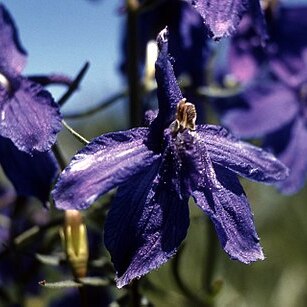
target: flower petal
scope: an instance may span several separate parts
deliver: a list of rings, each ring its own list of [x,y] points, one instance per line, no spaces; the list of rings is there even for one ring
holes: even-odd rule
[[[288,169],[278,160],[271,154],[253,145],[240,141],[231,135],[226,129],[219,126],[209,125],[198,126],[197,132],[200,140],[207,149],[210,157],[213,163],[221,165],[244,177],[246,177],[252,180],[259,181],[266,183],[271,183],[285,179],[288,174]]]
[[[52,183],[59,170],[59,168],[52,152],[36,153],[32,156],[17,149],[12,142],[8,139],[0,137],[0,162],[5,173],[14,186],[18,195],[27,196],[34,196],[41,200],[45,204],[48,200]]]
[[[1,72],[1,67],[4,63],[8,66],[16,72],[14,73],[20,73],[23,69],[26,63],[26,59],[27,53],[21,45],[19,41],[18,32],[13,20],[6,8],[1,4],[0,7],[0,39],[1,43],[0,50],[0,74]]]
[[[200,186],[193,192],[193,196],[197,204],[209,217],[214,224],[217,233],[221,244],[226,253],[232,258],[247,264],[257,260],[263,260],[264,257],[254,225],[252,214],[246,197],[242,187],[235,175],[230,171],[214,163],[215,172],[222,187],[218,189],[213,189],[207,186]]]
[[[188,197],[181,198],[176,187],[179,183],[179,178],[174,175],[174,170],[172,162],[164,160],[164,162],[156,161],[152,166],[145,169],[143,173],[133,177],[128,183],[120,187],[115,200],[106,220],[105,231],[105,243],[108,250],[110,251],[117,274],[117,286],[121,288],[135,279],[159,267],[175,254],[180,244],[186,235],[189,223]]]
[[[297,192],[304,186],[307,176],[307,136],[307,132],[305,124],[302,120],[298,119],[292,127],[289,142],[287,146],[278,156],[278,157],[290,170],[289,176],[283,181],[277,184],[277,185],[281,192],[288,195],[293,194]],[[287,142],[287,140],[279,140],[283,142]]]
[[[138,128],[130,130],[106,134],[98,137],[76,154],[68,166],[62,173],[53,191],[53,196],[57,207],[63,209],[85,209],[90,205],[101,195],[113,188],[123,183],[132,176],[140,172],[149,165],[153,163],[159,156],[154,154],[145,144],[149,132],[147,128]]]
[[[14,83],[18,84],[12,93],[0,87],[0,110],[1,114],[0,125],[0,134],[4,137],[10,138],[17,147],[21,150],[30,153],[34,151],[45,151],[49,150],[56,140],[56,134],[61,130],[61,117],[58,106],[54,101],[50,93],[43,89],[40,85],[27,80],[26,78],[19,77],[14,79]]]
[[[255,82],[255,78],[261,71],[262,66],[267,60],[267,55],[263,46],[263,42],[255,30],[255,25],[254,20],[250,14],[245,14],[241,21],[236,34],[232,37],[229,50],[228,55],[229,70],[231,74],[235,76],[238,81],[245,84]]]
[[[223,125],[227,127],[236,135],[243,138],[260,137],[277,129],[290,122],[294,118],[298,111],[299,106],[294,92],[285,87],[281,83],[275,82],[248,89],[244,94],[243,99],[246,103],[246,108],[238,108],[228,111],[222,118]]]
[[[159,113],[156,119],[153,124],[158,125],[160,129],[164,129],[174,120],[177,106],[178,103],[183,97],[174,74],[173,68],[170,62],[168,54],[168,31],[166,27],[165,29],[160,32],[158,36],[157,41],[159,48],[159,54],[155,65],[156,69],[157,93],[159,104]]]
[[[219,39],[226,36],[229,36],[234,33],[242,17],[243,13],[247,11],[248,7],[250,1],[246,0],[222,0],[218,1],[200,0],[188,0],[189,3],[191,3],[203,18],[205,23],[209,28],[212,33],[213,39]]]

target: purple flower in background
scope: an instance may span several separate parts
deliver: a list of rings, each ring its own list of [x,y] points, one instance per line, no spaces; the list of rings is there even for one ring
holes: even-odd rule
[[[9,13],[2,4],[0,6],[0,117],[0,135],[6,138],[10,138],[17,148],[28,153],[32,153],[36,151],[45,151],[49,150],[55,141],[57,132],[61,129],[61,118],[58,105],[54,101],[51,95],[48,91],[44,90],[42,86],[20,75],[26,63],[26,53],[19,41],[17,30]]]
[[[227,110],[222,117],[222,121],[235,135],[246,138],[265,137],[264,145],[272,150],[281,161],[290,168],[290,173],[287,179],[277,184],[280,191],[286,194],[293,194],[300,190],[306,181],[307,171],[307,148],[306,144],[307,130],[307,93],[306,89],[307,79],[307,41],[306,36],[307,26],[306,19],[307,7],[281,7],[275,21],[275,25],[272,29],[271,44],[272,48],[268,51],[266,61],[270,70],[270,74],[265,81],[260,82],[248,87],[241,96],[236,98],[236,103]]]
[[[111,255],[117,274],[117,286],[122,287],[137,278],[160,266],[173,256],[186,235],[189,224],[188,200],[191,195],[199,207],[209,216],[213,223],[222,246],[231,258],[247,263],[264,258],[247,199],[236,175],[238,174],[253,180],[269,183],[284,179],[287,174],[287,168],[273,156],[254,146],[240,141],[233,137],[222,127],[210,125],[195,125],[196,114],[194,105],[188,102],[183,98],[177,83],[168,55],[168,43],[166,29],[158,35],[159,54],[156,64],[157,91],[159,106],[159,112],[156,118],[149,117],[152,121],[149,128],[140,128],[105,134],[95,139],[77,154],[61,175],[52,193],[57,207],[63,209],[86,209],[101,195],[119,185],[117,194],[105,224],[105,244]]]
[[[260,36],[263,42],[267,40],[266,28],[259,0],[221,0],[217,1],[203,0],[187,0],[199,13],[202,17],[206,26],[208,27],[214,39],[219,39],[223,37],[229,36],[235,33],[244,13],[248,11],[251,15],[257,32]]]
[[[269,32],[270,38],[264,49],[258,36],[251,14],[246,14],[239,26],[236,34],[232,37],[228,57],[228,72],[237,78],[236,79],[242,83],[254,82],[257,76],[269,68],[272,70],[279,70],[280,66],[288,66],[290,73],[292,69],[292,80],[296,72],[301,69],[300,62],[294,59],[300,57],[302,50],[307,43],[305,32],[307,24],[304,17],[307,13],[307,6],[293,6],[289,7],[275,4],[267,7],[265,11],[266,15],[266,20]]]
[[[51,151],[45,152],[35,152],[31,155],[19,150],[9,139],[0,136],[0,163],[4,172],[13,185],[18,196],[32,196],[37,197],[45,206],[48,201],[52,183],[59,171],[59,167],[55,158]]]

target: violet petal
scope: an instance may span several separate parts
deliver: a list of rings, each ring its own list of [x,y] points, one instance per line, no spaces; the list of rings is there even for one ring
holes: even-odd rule
[[[154,162],[160,156],[154,154],[145,144],[149,131],[147,128],[138,128],[130,130],[106,134],[98,137],[76,154],[68,166],[62,173],[53,191],[53,196],[57,207],[61,209],[84,209],[88,207],[101,195],[113,188],[123,183],[132,176],[140,172],[147,166]]]
[[[252,180],[267,183],[273,183],[286,178],[288,174],[288,169],[278,160],[271,154],[257,147],[245,142],[240,141],[234,137],[224,128],[212,125],[203,125],[198,127],[197,132],[199,136],[200,140],[207,149],[210,157],[213,163],[221,165],[244,177],[246,177]]]
[[[247,264],[257,260],[263,260],[264,257],[254,225],[252,214],[246,197],[242,187],[234,174],[230,171],[218,165],[214,165],[217,177],[222,186],[220,189],[212,189],[207,186],[199,187],[193,192],[193,196],[197,204],[210,218],[214,225],[221,244],[226,253],[232,258]]]
[[[19,40],[17,28],[16,28],[13,20],[6,8],[1,4],[0,7],[0,39],[1,43],[0,50],[0,74],[1,72],[1,67],[4,63],[13,69],[16,73],[20,73],[23,69],[26,63],[26,59],[27,53],[21,45]]]
[[[181,242],[185,238],[189,223],[188,197],[180,198],[175,185],[179,184],[179,178],[173,177],[173,167],[172,163],[156,161],[153,165],[145,169],[143,173],[130,179],[128,183],[119,188],[115,201],[107,217],[105,228],[105,244],[111,254],[114,265],[117,272],[117,286],[122,287],[137,278],[159,267],[175,254]]]
[[[27,80],[26,78],[19,77],[14,79],[14,87],[12,93],[0,87],[0,110],[1,114],[0,125],[0,134],[4,137],[10,138],[17,147],[21,150],[30,153],[34,151],[45,151],[49,150],[56,140],[56,135],[60,130],[62,126],[61,121],[61,117],[58,106],[54,101],[50,93],[43,89],[40,85]]]
[[[289,176],[283,181],[276,184],[282,193],[290,195],[295,193],[299,191],[303,186],[307,177],[307,132],[306,127],[304,123],[300,118],[294,124],[291,130],[290,141],[284,151],[279,154],[278,157],[290,170]]]
[[[223,37],[232,35],[235,31],[242,17],[243,13],[247,11],[248,7],[250,1],[246,0],[222,0],[218,1],[200,0],[188,0],[188,2],[192,4],[202,17],[205,23],[208,27],[212,33],[213,39],[219,39]]]
[[[170,124],[174,119],[178,102],[183,98],[183,97],[174,74],[173,68],[170,62],[168,54],[168,32],[166,28],[160,32],[158,36],[157,41],[159,48],[159,54],[155,65],[156,69],[157,93],[159,104],[159,113],[155,121],[154,125],[160,125],[164,128]]]
[[[18,195],[27,196],[34,196],[41,200],[44,203],[48,202],[51,185],[59,170],[56,160],[52,152],[46,152],[42,153],[38,152],[33,154],[33,156],[21,151],[8,139],[0,137],[0,163],[6,175],[10,180],[14,186]]]
[[[244,94],[243,98],[247,105],[247,108],[238,108],[228,111],[222,118],[223,125],[227,127],[237,136],[245,138],[260,137],[275,130],[288,123],[295,117],[298,111],[298,106],[296,99],[295,93],[280,83],[275,82],[248,89]]]

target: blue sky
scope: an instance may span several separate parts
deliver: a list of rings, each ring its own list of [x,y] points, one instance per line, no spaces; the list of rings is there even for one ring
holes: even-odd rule
[[[121,81],[118,75],[117,68],[119,61],[120,29],[123,18],[117,11],[121,0],[102,0],[97,2],[85,0],[67,0],[61,1],[39,0],[29,0],[17,1],[7,0],[2,2],[7,8],[13,17],[18,28],[21,42],[28,53],[28,64],[23,74],[36,74],[58,72],[74,76],[85,62],[89,61],[91,66],[82,84],[82,89],[68,102],[66,109],[83,109],[91,104],[95,104],[100,97],[107,97],[119,90]],[[59,90],[53,91],[55,96],[59,95]]]

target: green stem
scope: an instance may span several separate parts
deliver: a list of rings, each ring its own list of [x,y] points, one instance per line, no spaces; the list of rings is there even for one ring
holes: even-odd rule
[[[89,63],[87,62],[86,62],[69,87],[62,97],[58,100],[58,104],[62,107],[65,103],[78,88],[89,67]]]
[[[79,287],[78,290],[79,290],[80,298],[81,307],[89,307],[88,301],[88,297],[86,289],[86,286],[82,286],[84,287]]]
[[[127,8],[128,12],[127,17],[128,39],[128,74],[129,96],[129,116],[130,126],[134,127],[139,125],[142,119],[142,107],[140,97],[141,88],[140,83],[139,69],[138,44],[138,14],[139,4],[138,0],[127,0]]]
[[[128,306],[135,307],[141,307],[141,296],[139,292],[139,282],[138,280],[134,280],[131,285],[130,290],[130,305]]]
[[[215,269],[216,269],[217,255],[218,242],[215,231],[214,227],[210,221],[208,219],[207,224],[207,246],[206,251],[207,249],[206,260],[206,264],[203,276],[203,287],[205,291],[210,306],[214,306],[213,297],[213,291],[212,287]]]
[[[162,3],[168,1],[166,0],[143,0],[140,6],[139,10],[141,13],[146,12],[153,9],[162,4]]]
[[[61,152],[60,148],[57,143],[55,143],[52,149],[55,156],[60,166],[61,170],[65,170],[64,169],[66,166],[66,162]]]
[[[206,303],[201,300],[194,292],[189,289],[182,279],[180,275],[180,262],[183,251],[183,250],[184,245],[177,253],[173,260],[172,265],[172,272],[174,276],[177,285],[180,291],[196,306],[210,307]]]
[[[82,143],[85,145],[89,144],[90,142],[85,138],[77,132],[63,120],[62,119],[62,123],[67,130],[77,139]]]
[[[127,96],[127,90],[124,90],[124,91],[114,94],[114,95],[107,99],[102,101],[92,108],[87,110],[75,113],[68,114],[64,114],[64,118],[67,119],[77,119],[95,114],[95,113],[104,109],[108,107],[114,103],[115,102]]]

